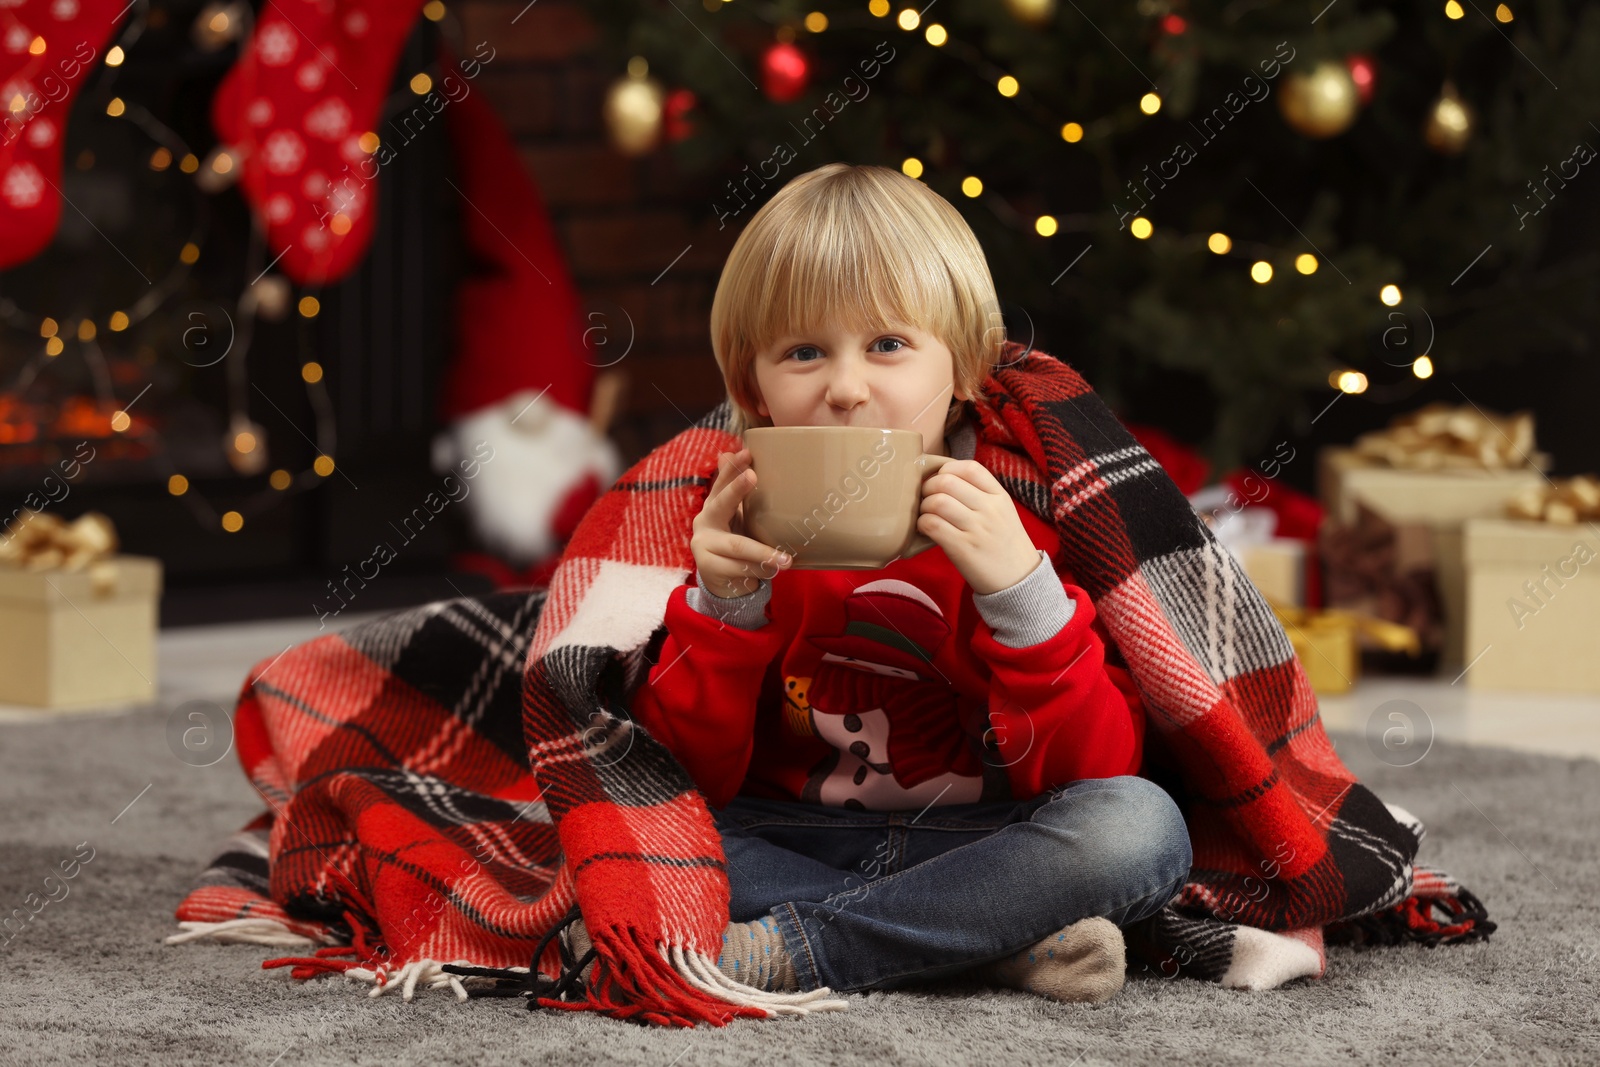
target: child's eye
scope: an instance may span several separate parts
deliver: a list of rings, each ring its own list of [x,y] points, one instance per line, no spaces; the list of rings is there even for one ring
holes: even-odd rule
[[[803,363],[817,362],[817,360],[813,359],[800,358],[800,354],[806,352],[818,352],[820,358],[820,351],[814,346],[807,345],[797,347],[789,352],[787,358],[793,358],[796,362]],[[888,353],[894,353],[905,347],[906,343],[899,338],[891,337],[886,337],[873,342],[873,347],[888,344],[896,347],[882,350]]]

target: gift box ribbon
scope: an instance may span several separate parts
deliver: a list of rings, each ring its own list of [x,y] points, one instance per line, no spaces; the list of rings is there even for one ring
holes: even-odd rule
[[[53,570],[74,572],[88,570],[92,592],[98,596],[110,594],[117,586],[118,571],[114,556],[119,543],[112,521],[102,513],[90,511],[70,523],[53,514],[31,510],[23,511],[12,532],[0,541],[0,565],[35,572]]]

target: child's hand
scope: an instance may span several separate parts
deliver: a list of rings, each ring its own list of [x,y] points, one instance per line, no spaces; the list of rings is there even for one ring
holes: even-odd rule
[[[719,470],[700,512],[694,520],[691,547],[701,579],[713,595],[729,599],[755,592],[761,580],[790,565],[791,558],[743,534],[742,502],[756,484],[756,474],[750,467],[750,454],[747,448],[735,453],[722,453],[719,458]]]
[[[949,460],[925,480],[916,528],[939,545],[976,594],[995,593],[1018,583],[1039,565],[1039,551],[1033,544],[1018,515],[1013,500],[989,470],[975,460]]]

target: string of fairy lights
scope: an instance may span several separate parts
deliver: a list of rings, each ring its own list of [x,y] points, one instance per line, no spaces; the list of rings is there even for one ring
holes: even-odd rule
[[[109,407],[115,402],[102,336],[123,334],[144,322],[182,291],[200,259],[210,224],[209,202],[201,197],[190,232],[168,271],[131,305],[99,315],[76,316],[29,311],[0,296],[0,322],[40,338],[40,347],[24,364],[7,393],[20,398],[43,369],[76,344],[92,374],[97,401]],[[186,502],[200,525],[233,533],[243,529],[246,517],[265,509],[289,492],[309,489],[335,472],[334,419],[321,364],[305,356],[310,347],[309,325],[322,306],[309,292],[294,302],[300,318],[301,377],[315,416],[315,456],[309,469],[296,474],[280,467],[269,472],[266,489],[223,511],[196,489],[188,475],[172,466],[167,477],[167,493]],[[286,279],[259,268],[265,246],[258,226],[252,226],[246,268],[254,277],[237,298],[238,322],[234,356],[227,365],[229,421],[223,452],[237,473],[259,474],[267,465],[264,429],[248,417],[246,360],[256,316],[280,320],[287,312],[292,289]],[[146,27],[163,25],[167,13],[144,0],[134,0],[137,12],[107,54],[90,95],[105,99],[104,114],[135,123],[156,144],[146,163],[152,171],[191,174],[202,192],[215,192],[232,183],[237,156],[217,150],[203,163],[178,134],[143,107],[113,94],[117,72]],[[1106,136],[1133,120],[1158,114],[1163,104],[1159,92],[1142,93],[1136,106],[1088,123],[1049,116],[1015,76],[996,67],[987,56],[908,6],[895,13],[889,0],[869,0],[867,11],[874,20],[892,16],[897,27],[982,69],[999,94],[1031,109],[1069,145]],[[246,0],[211,0],[191,24],[191,37],[200,48],[213,51],[249,36],[253,15]],[[143,391],[111,415],[108,426],[116,435],[152,429],[147,421],[141,427],[129,412]],[[1273,282],[1275,248],[1251,245],[1265,252],[1248,267],[1251,279],[1262,286]],[[1345,370],[1330,374],[1330,384],[1347,393],[1365,392],[1368,380],[1359,371]],[[1018,17],[1039,18],[1053,10],[1055,0],[1006,0]],[[1207,235],[1203,246],[1220,257],[1244,251],[1224,232]],[[1034,231],[1047,238],[1063,232],[1060,218],[1042,213],[1031,220]],[[409,92],[419,97],[431,91],[433,79],[426,67],[406,81]],[[1141,212],[1127,227],[1134,240],[1149,240],[1156,228]],[[829,29],[829,16],[813,10],[800,23],[808,33],[819,34]],[[1319,269],[1317,256],[1300,252],[1293,260],[1294,271],[1309,276]],[[968,173],[960,181],[962,195],[976,199],[984,193],[981,177]],[[1390,308],[1402,303],[1401,289],[1393,283],[1382,286],[1377,299]],[[421,14],[438,23],[447,15],[443,0],[429,0]],[[909,177],[922,178],[926,168],[921,158],[906,157],[900,167]],[[1417,379],[1433,374],[1432,360],[1423,354],[1410,365]],[[1458,0],[1445,0],[1444,15],[1455,21],[1466,15]],[[398,92],[385,102],[383,114],[392,113],[408,100],[406,92]],[[1514,21],[1510,7],[1501,2],[1493,15],[1501,24]],[[20,96],[0,103],[16,115],[27,108]],[[362,148],[375,152],[379,135],[370,131],[362,136]],[[1182,17],[1168,14],[1165,21],[1169,32],[1182,32]],[[76,160],[81,170],[93,167],[92,153],[85,149]],[[793,40],[794,28],[784,23],[776,30],[779,40]],[[701,0],[707,10],[716,11],[732,0]],[[49,43],[38,37],[27,47],[40,55]],[[0,443],[8,426],[0,421]]]
[[[981,66],[1002,98],[1019,99],[1024,88],[1016,76],[995,67],[992,60],[977,49],[958,41],[942,23],[924,22],[918,9],[907,6],[894,13],[890,0],[868,0],[868,13],[879,20],[893,16],[894,25],[906,33],[920,32],[929,46],[959,53],[970,64]],[[1088,124],[1074,119],[1044,118],[1067,144],[1083,143],[1087,137],[1108,135],[1129,121],[1132,103],[1128,112]],[[1277,274],[1271,258],[1282,258],[1281,250],[1252,242],[1248,276],[1259,285],[1271,284]],[[1018,18],[1040,23],[1054,11],[1054,0],[1007,0],[1007,5]],[[1368,389],[1367,376],[1358,370],[1347,369],[1330,372],[1329,385],[1346,393],[1362,393]],[[1212,232],[1204,238],[1204,247],[1216,256],[1229,256],[1242,250],[1226,232]],[[1050,214],[1039,214],[1032,219],[1033,231],[1046,238],[1062,233],[1061,220]],[[1135,240],[1148,240],[1155,233],[1155,224],[1141,213],[1128,224],[1128,232]],[[1303,251],[1292,258],[1293,269],[1302,276],[1314,275],[1321,266],[1316,255]],[[1143,93],[1136,103],[1138,115],[1155,116],[1164,103],[1158,91]],[[806,31],[818,35],[828,29],[831,21],[822,11],[810,11],[800,22]],[[1396,307],[1404,300],[1400,287],[1392,282],[1381,286],[1376,299],[1386,307]],[[966,174],[959,183],[962,194],[974,200],[982,196],[985,185],[977,174]],[[920,157],[910,156],[901,161],[900,168],[908,177],[922,179],[928,168]],[[1431,358],[1424,353],[1409,365],[1416,379],[1430,378],[1435,371]],[[1451,20],[1463,19],[1465,12],[1458,0],[1446,0],[1442,12]],[[1186,27],[1181,15],[1167,14],[1163,27],[1169,32],[1182,32]],[[1515,16],[1507,4],[1499,3],[1493,17],[1502,24],[1513,22]],[[735,0],[702,0],[705,9],[713,13]],[[781,40],[792,40],[793,30],[780,25],[777,36]],[[1187,235],[1183,238],[1200,245],[1198,235]]]
[[[99,314],[75,315],[28,310],[9,297],[0,297],[0,323],[39,339],[39,346],[0,395],[21,398],[42,371],[74,345],[90,369],[96,403],[107,409],[117,404],[102,339],[134,329],[185,291],[212,226],[208,197],[199,197],[194,220],[173,264],[131,305]],[[247,518],[275,506],[292,493],[311,489],[335,473],[335,418],[321,363],[307,356],[312,347],[310,325],[322,309],[318,297],[306,292],[294,303],[299,319],[300,376],[313,412],[315,456],[308,468],[297,473],[281,467],[267,472],[267,487],[221,508],[197,488],[189,475],[178,469],[164,447],[157,451],[167,468],[166,492],[184,503],[202,527],[237,534]],[[262,266],[266,244],[259,224],[252,223],[245,260],[249,281],[236,300],[235,328],[226,355],[193,368],[225,363],[229,425],[222,442],[224,455],[236,474],[259,475],[269,466],[264,428],[248,416],[248,355],[256,316],[279,321],[287,315],[292,293],[290,281]],[[150,171],[190,174],[202,193],[216,193],[234,182],[237,156],[219,147],[203,162],[179,134],[144,107],[113,92],[130,49],[148,28],[163,26],[167,13],[146,0],[136,0],[136,8],[84,95],[102,101],[105,116],[135,123],[155,145],[145,162]],[[246,0],[214,0],[200,11],[191,26],[191,40],[204,51],[215,51],[250,36],[253,14]],[[161,444],[150,423],[131,413],[144,391],[111,412],[107,423],[112,433],[132,439],[146,434]],[[413,98],[429,93],[439,72],[432,63],[408,78],[405,88],[386,99],[379,118],[395,113]],[[439,23],[448,13],[442,0],[430,0],[421,11],[428,20]],[[28,108],[20,94],[0,104],[18,116]],[[82,171],[94,167],[93,152],[84,148],[73,162]],[[362,148],[376,152],[379,136],[370,131],[362,135]],[[44,54],[49,42],[38,36],[28,46],[35,55]],[[6,432],[14,428],[0,420],[0,443],[17,443]],[[156,353],[147,347],[140,352],[140,363],[153,362]]]

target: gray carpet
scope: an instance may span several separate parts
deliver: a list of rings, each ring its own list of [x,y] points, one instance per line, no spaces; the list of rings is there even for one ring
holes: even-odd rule
[[[1440,948],[1331,949],[1327,975],[1253,994],[1196,982],[1132,976],[1122,993],[1103,1006],[1061,1005],[1019,992],[937,988],[852,995],[850,1011],[666,1032],[584,1013],[529,1012],[516,1000],[457,1001],[442,991],[367,999],[364,985],[326,978],[300,983],[258,961],[298,951],[247,946],[163,945],[175,906],[221,841],[261,808],[231,755],[208,769],[184,765],[168,751],[163,711],[152,707],[131,713],[0,723],[0,911],[16,907],[86,840],[95,855],[22,932],[0,948],[0,1064],[250,1064],[273,1067],[320,1063],[422,1064],[549,1063],[707,1064],[1078,1063],[1220,1064],[1293,1063],[1592,1064],[1600,1061],[1600,909],[1594,898],[1600,764],[1438,743],[1416,767],[1394,768],[1375,760],[1354,735],[1333,735],[1346,763],[1383,798],[1416,813],[1429,826],[1421,857],[1458,875],[1483,899],[1500,928],[1489,942]]]

